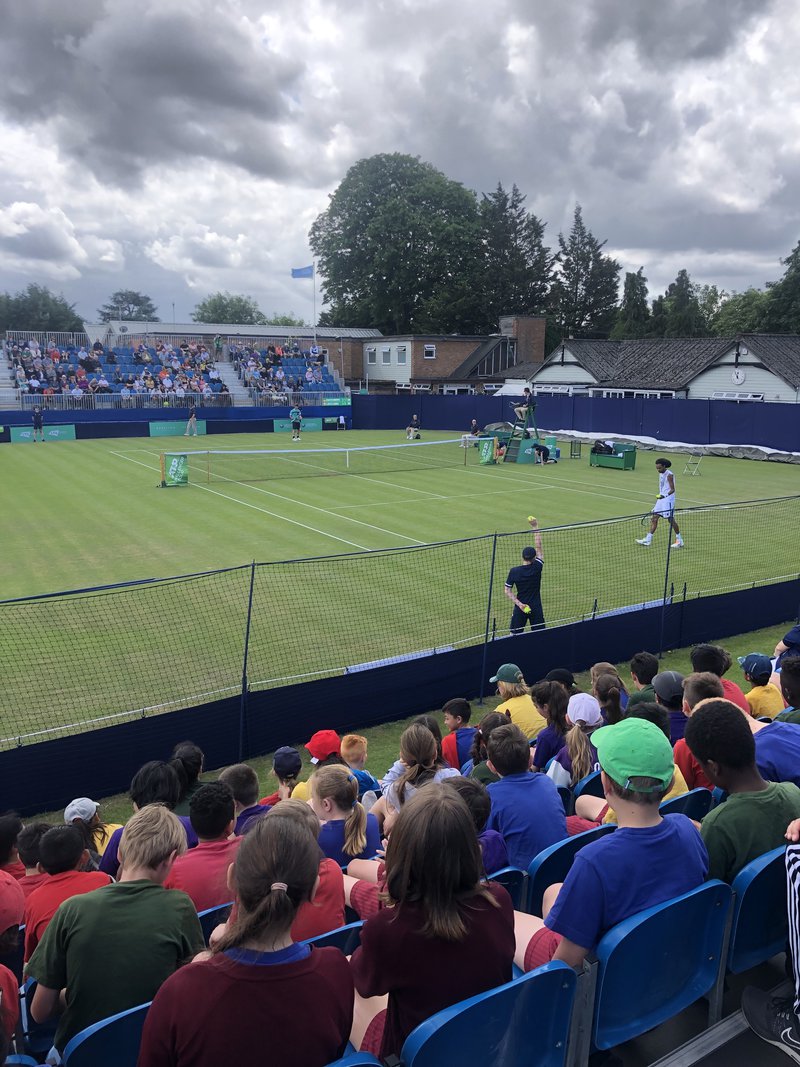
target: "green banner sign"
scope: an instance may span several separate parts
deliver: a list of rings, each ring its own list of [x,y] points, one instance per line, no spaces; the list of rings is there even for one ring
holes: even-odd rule
[[[75,425],[44,426],[44,441],[76,440]],[[11,427],[11,442],[17,442],[22,443],[33,442],[33,431],[32,427]]]
[[[149,435],[152,437],[169,436],[182,436],[186,430],[187,420],[179,421],[151,421],[149,424]],[[197,424],[198,435],[206,435],[206,422],[198,419]]]
[[[484,465],[493,464],[496,462],[495,457],[495,450],[496,442],[494,438],[483,438],[479,444],[479,449],[480,463]]]
[[[301,425],[301,431],[322,431],[322,418],[303,418]],[[291,431],[292,427],[291,419],[273,419],[273,428],[274,432],[286,432]]]
[[[341,397],[323,397],[323,406],[349,406],[351,402],[345,395]]]
[[[168,487],[175,486],[183,486],[189,484],[189,463],[187,455],[183,454],[178,454],[166,453],[164,456],[164,461],[162,486]]]

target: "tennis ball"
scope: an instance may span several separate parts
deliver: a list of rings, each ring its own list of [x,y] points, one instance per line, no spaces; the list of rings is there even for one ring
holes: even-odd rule
[[[531,608],[529,605],[525,605],[523,608],[524,613],[526,614],[530,614],[531,612]]]
[[[534,517],[535,516],[529,515],[527,519],[528,522],[530,522],[534,521]]]

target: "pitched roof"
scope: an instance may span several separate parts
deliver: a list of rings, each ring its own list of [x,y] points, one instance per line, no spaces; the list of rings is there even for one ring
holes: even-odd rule
[[[781,377],[795,388],[800,386],[800,335],[749,334],[731,338],[651,338],[638,340],[612,341],[573,339],[562,342],[580,366],[595,378],[600,385],[617,387],[680,390],[734,346],[738,340],[773,373]],[[558,345],[537,372],[559,361],[562,344]]]

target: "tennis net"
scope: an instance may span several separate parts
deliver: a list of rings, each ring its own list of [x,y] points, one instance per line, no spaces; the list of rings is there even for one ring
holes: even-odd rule
[[[432,442],[412,442],[405,444],[348,448],[269,450],[204,450],[185,453],[190,481],[199,482],[230,481],[247,483],[274,479],[354,474],[379,474],[478,464],[479,449],[465,446],[461,438]]]

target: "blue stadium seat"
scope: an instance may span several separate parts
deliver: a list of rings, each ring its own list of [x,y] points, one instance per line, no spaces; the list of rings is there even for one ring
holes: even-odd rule
[[[660,806],[659,811],[662,816],[669,814],[684,814],[689,818],[700,822],[712,807],[713,797],[711,791],[705,788],[696,788],[686,793],[663,802]]]
[[[586,776],[574,785],[572,791],[575,799],[584,794],[595,797],[602,798],[604,794],[601,779],[601,771],[597,770]]]
[[[644,1033],[676,1015],[709,992],[717,982],[732,899],[731,887],[719,881],[712,880],[685,894],[637,914],[614,927],[603,936],[596,950],[597,962],[590,965],[582,978],[595,978],[596,985],[592,1008],[591,1038],[594,1049],[609,1049]]]
[[[781,846],[753,860],[742,869],[733,881],[734,906],[727,964],[728,970],[738,974],[769,959],[784,950],[788,934],[786,892],[785,847]]]
[[[7,1057],[4,1063],[4,1067],[10,1067],[10,1065],[19,1065],[19,1067],[37,1067],[39,1060],[35,1058],[25,1055],[12,1055]]]
[[[361,930],[364,924],[360,920],[306,940],[302,943],[317,947],[337,947],[346,955],[351,954],[360,944]]]
[[[524,910],[531,914],[542,916],[542,900],[545,890],[552,884],[563,882],[571,867],[575,856],[584,846],[599,838],[615,831],[615,824],[605,824],[598,827],[567,838],[543,850],[532,861],[527,871],[528,881],[528,895]]]
[[[225,904],[201,911],[198,916],[203,934],[205,944],[208,945],[210,936],[216,926],[227,921],[232,907],[233,901]]]
[[[570,1022],[576,987],[575,972],[564,963],[552,962],[502,986],[463,1001],[439,1012],[415,1028],[404,1043],[401,1056],[404,1067],[462,1067],[466,1064],[479,1064],[483,1067],[564,1067]]]
[[[144,1022],[150,1006],[149,1002],[117,1014],[85,1028],[67,1043],[62,1056],[64,1067],[105,1067],[113,1063],[113,1067],[136,1067]]]
[[[57,1024],[55,1019],[40,1023],[35,1022],[30,1013],[30,1008],[38,982],[34,979],[27,979],[21,987],[20,1006],[20,1025],[25,1053],[43,1060],[52,1046],[55,1035]]]
[[[527,895],[527,876],[526,872],[512,866],[508,866],[487,875],[489,881],[498,883],[506,889],[510,896],[515,910],[525,910]]]
[[[382,1067],[380,1060],[368,1053],[362,1052],[352,1052],[346,1054],[341,1058],[328,1065],[328,1067]]]

